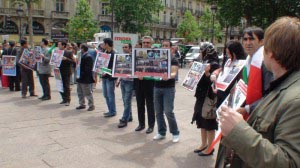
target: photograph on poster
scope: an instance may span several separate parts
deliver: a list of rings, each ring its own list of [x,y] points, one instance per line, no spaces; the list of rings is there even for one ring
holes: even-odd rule
[[[113,74],[112,72],[113,77],[132,77],[132,56],[128,54],[115,54],[115,57],[113,67]]]
[[[97,53],[97,55],[96,59],[94,63],[93,71],[98,73],[99,74],[103,73],[104,72],[110,74],[108,67],[107,69],[111,56],[111,54],[103,53]]]
[[[181,85],[185,88],[190,91],[194,91],[195,90],[198,83],[202,77],[204,73],[204,69],[206,65],[195,61],[192,65],[190,69],[184,79]]]
[[[61,62],[62,62],[64,51],[65,50],[54,50],[52,53],[52,55],[50,60],[50,64],[53,65],[55,66],[53,67],[60,67]]]
[[[40,56],[42,53],[42,48],[40,46],[36,46],[35,45],[34,50],[32,50],[34,58],[35,58],[36,62],[42,62],[42,57]]]
[[[16,56],[8,55],[3,55],[2,58],[2,67],[3,75],[8,76],[16,76]]]
[[[162,77],[166,76],[170,79],[170,63],[171,59],[170,50],[168,49],[155,49],[137,48],[133,50],[133,63],[134,61],[133,68],[134,72],[133,76],[141,76]]]
[[[36,64],[36,60],[33,54],[34,53],[28,50],[29,49],[24,49],[21,57],[19,61],[20,64],[24,67],[28,69],[34,70]]]

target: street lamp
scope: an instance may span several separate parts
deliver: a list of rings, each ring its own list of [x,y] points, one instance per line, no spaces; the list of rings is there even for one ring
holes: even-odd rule
[[[21,20],[24,13],[24,10],[20,8],[22,7],[20,5],[19,7],[16,11],[16,12],[19,17],[19,40],[21,43],[22,33],[22,24]]]
[[[214,4],[212,5],[211,5],[212,19],[212,33],[211,42],[213,45],[214,41],[214,17],[217,10],[217,6]]]

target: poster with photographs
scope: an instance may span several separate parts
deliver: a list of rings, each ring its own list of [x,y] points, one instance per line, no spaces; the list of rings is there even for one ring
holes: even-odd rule
[[[132,55],[126,54],[115,54],[115,57],[113,67],[113,74],[112,72],[113,77],[132,77]]]
[[[192,66],[185,77],[182,83],[182,86],[188,90],[190,91],[194,91],[195,90],[198,83],[202,77],[204,73],[204,71],[206,64],[203,64],[199,62],[194,61],[196,62],[193,62]]]
[[[42,48],[39,46],[35,46],[33,52],[32,50],[33,54],[34,58],[35,58],[37,63],[41,63],[42,61],[42,57],[40,56],[42,53]]]
[[[53,67],[60,67],[61,62],[63,58],[64,52],[64,50],[54,50],[52,53],[52,55],[50,60],[50,64],[53,65],[55,66]]]
[[[56,82],[56,87],[59,92],[63,92],[63,86],[60,70],[58,68],[54,68],[53,71],[54,71],[54,75]]]
[[[2,58],[2,67],[3,75],[8,76],[16,76],[16,56],[7,55],[3,55]]]
[[[233,109],[236,109],[242,106],[246,100],[247,90],[247,86],[243,80],[241,78],[232,89],[230,92],[230,93],[218,108],[217,111],[217,116],[219,119],[219,112],[221,111],[221,107],[224,105],[226,105]]]
[[[171,54],[169,49],[153,49],[139,48],[135,48],[133,51],[133,68],[134,72],[133,76],[138,77],[136,76],[151,77],[163,77],[168,76],[166,77],[170,78]]]
[[[215,84],[216,85],[216,89],[223,91],[225,91],[228,87],[234,80],[241,71],[243,68],[245,64],[245,60],[239,60],[233,61],[233,62],[229,59],[226,63],[223,69],[220,73]]]
[[[78,51],[76,57],[76,78],[80,78],[80,71],[81,57],[81,53],[82,52]]]
[[[111,57],[111,54],[103,53],[99,53],[101,52],[97,53],[97,55],[96,59],[94,63],[93,71],[98,73],[99,74],[105,73],[110,74],[111,74],[111,70],[107,68]]]
[[[21,57],[19,61],[20,64],[24,67],[31,70],[34,70],[36,62],[36,60],[33,54],[34,53],[28,50],[29,49],[24,49]]]

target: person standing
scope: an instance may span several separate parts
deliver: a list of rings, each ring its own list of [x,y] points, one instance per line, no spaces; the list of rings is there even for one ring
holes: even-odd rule
[[[60,50],[64,50],[64,52],[60,67],[59,68],[61,75],[63,86],[63,92],[60,92],[62,98],[62,102],[59,104],[65,104],[65,106],[69,106],[70,104],[71,99],[70,94],[70,81],[71,71],[71,67],[76,63],[73,57],[73,52],[66,49],[67,43],[62,41],[61,41],[59,42],[58,43],[58,47]]]
[[[223,105],[220,114],[220,124],[223,137],[222,144],[228,148],[233,149],[232,158],[229,167],[247,168],[252,167],[280,168],[285,167],[300,167],[300,148],[299,144],[300,140],[300,129],[299,125],[300,117],[299,113],[300,105],[300,43],[300,20],[297,18],[283,17],[277,20],[266,29],[264,45],[264,63],[267,69],[273,73],[275,80],[271,82],[268,90],[268,94],[262,99],[251,113],[249,118],[246,122],[241,115],[237,111]],[[218,168],[223,166],[216,165]]]
[[[146,131],[147,134],[152,133],[155,124],[155,120],[154,103],[153,99],[154,81],[150,80],[145,80],[144,81],[142,77],[137,78],[139,79],[134,79],[134,83],[136,96],[137,105],[138,115],[139,124],[135,131],[140,131],[144,129],[145,129],[145,101],[146,103],[147,108],[148,124],[148,128]],[[142,38],[142,48],[147,48],[151,49],[151,46],[153,42],[153,38],[149,36],[146,36]]]
[[[26,96],[28,88],[29,87],[30,96],[37,97],[36,93],[35,95],[34,81],[33,74],[33,70],[30,69],[24,66],[23,67],[21,63],[21,72],[22,90],[22,98],[26,98]],[[28,42],[24,39],[22,39],[21,42],[21,48],[17,57],[20,59],[25,49],[28,49]]]
[[[94,82],[93,75],[93,59],[88,53],[88,46],[85,44],[81,44],[80,48],[81,50],[81,57],[80,66],[79,77],[77,80],[77,92],[79,100],[79,106],[75,108],[78,110],[87,108],[86,107],[85,102],[85,98],[87,98],[88,102],[88,107],[89,105],[88,111],[92,111],[95,109],[93,95],[92,86]]]
[[[166,135],[167,128],[166,127],[166,123],[164,118],[164,114],[166,116],[169,124],[169,128],[170,132],[173,136],[172,142],[178,142],[179,140],[179,131],[176,120],[175,115],[173,111],[174,107],[175,92],[175,79],[177,75],[179,64],[178,60],[175,58],[175,54],[176,53],[172,52],[171,61],[171,69],[170,80],[167,76],[163,76],[162,81],[155,81],[154,90],[154,104],[158,129],[158,131],[157,135],[155,135],[153,139],[156,140],[164,139]],[[164,41],[162,44],[162,48],[165,49],[172,49],[172,43],[169,41]]]
[[[104,117],[108,118],[116,115],[115,93],[115,88],[116,78],[113,78],[112,75],[108,74],[104,72],[102,75],[102,83],[103,95],[106,101],[107,106],[109,111],[105,113],[104,112]],[[107,68],[111,70],[112,70],[114,60],[114,56],[115,52],[113,49],[113,40],[110,38],[106,38],[103,40],[104,44],[105,53],[109,54],[111,55],[108,66]]]
[[[119,78],[116,85],[118,87],[121,82],[121,90],[123,103],[124,109],[123,115],[121,119],[119,120],[120,122],[118,126],[118,128],[122,128],[127,126],[127,123],[132,121],[132,105],[131,107],[133,89],[134,85],[133,80],[132,78]],[[131,56],[132,49],[132,45],[129,43],[125,43],[123,46],[123,53],[125,54],[129,54],[128,57],[124,58],[127,60],[125,61],[130,63],[131,65],[132,61],[132,54]]]
[[[17,56],[17,48],[15,47],[15,43],[14,41],[10,41],[9,44],[10,47],[9,48],[4,50],[2,54],[3,55],[8,55],[15,56],[16,62],[16,76],[8,76],[9,86],[10,91],[20,91],[20,66],[18,64],[19,58]]]
[[[38,62],[37,71],[38,71],[40,83],[42,87],[43,92],[43,96],[38,99],[45,100],[50,100],[51,98],[51,91],[50,86],[49,79],[51,72],[51,67],[49,63],[51,58],[51,53],[48,52],[49,49],[47,48],[48,44],[48,40],[43,38],[40,44],[42,50],[41,57],[42,62]]]

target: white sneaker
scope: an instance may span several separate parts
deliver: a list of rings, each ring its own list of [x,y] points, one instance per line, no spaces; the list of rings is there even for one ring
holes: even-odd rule
[[[179,135],[173,135],[172,141],[175,143],[179,142],[179,138],[180,140]]]
[[[153,140],[160,140],[165,138],[166,137],[158,133],[153,137]]]

